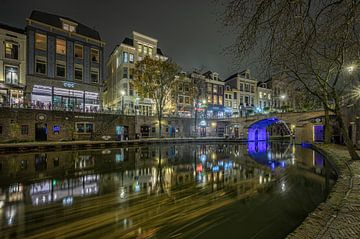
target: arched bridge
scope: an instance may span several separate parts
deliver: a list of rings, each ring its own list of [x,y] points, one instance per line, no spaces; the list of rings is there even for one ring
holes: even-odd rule
[[[278,135],[290,135],[292,132],[291,128],[298,126],[301,126],[309,122],[313,122],[317,119],[322,119],[325,115],[323,110],[319,111],[303,112],[275,113],[277,114],[268,114],[245,117],[233,118],[218,120],[223,122],[226,126],[228,135],[235,133],[235,137],[246,137],[250,140],[265,140],[269,138],[269,132],[268,127],[273,126],[277,126],[277,131]]]

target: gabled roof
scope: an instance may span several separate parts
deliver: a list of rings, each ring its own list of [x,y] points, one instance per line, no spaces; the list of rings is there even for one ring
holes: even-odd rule
[[[33,10],[29,19],[33,20],[53,26],[62,29],[62,23],[61,19],[63,19],[77,24],[76,29],[76,33],[91,38],[101,41],[101,39],[98,31],[95,30],[76,21],[70,18],[53,14],[48,13],[35,10],[34,11]]]
[[[25,33],[24,29],[22,29],[14,27],[1,23],[0,24],[0,28],[3,29],[14,32],[21,34],[24,34]]]

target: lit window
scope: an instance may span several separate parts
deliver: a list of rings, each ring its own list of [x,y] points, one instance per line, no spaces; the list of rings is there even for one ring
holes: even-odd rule
[[[83,77],[83,70],[82,66],[78,65],[76,66],[75,67],[75,71],[74,69],[75,73],[75,80],[82,81]]]
[[[144,54],[146,55],[148,51],[148,47],[146,46],[144,46],[143,49]]]
[[[37,57],[35,63],[35,72],[41,74],[46,74],[46,58],[41,57]]]
[[[218,102],[217,95],[213,95],[213,104],[218,104]]]
[[[91,61],[97,63],[99,63],[99,50],[97,49],[92,48],[91,51]]]
[[[70,32],[75,32],[76,31],[76,27],[73,25],[67,23],[63,23],[63,29]]]
[[[75,48],[74,53],[75,58],[83,59],[83,46],[78,44],[75,44]]]
[[[149,47],[148,52],[151,57],[153,53],[153,48]]]
[[[263,96],[262,92],[259,92],[259,97],[262,98],[263,98]]]
[[[222,105],[223,103],[223,97],[221,96],[219,96],[219,105]]]
[[[217,93],[218,87],[217,85],[213,85],[213,93]]]
[[[13,43],[5,42],[5,57],[7,58],[14,59],[18,59],[18,45]]]
[[[65,62],[63,62],[57,61],[56,64],[56,76],[58,77],[65,78],[66,69],[65,64]]]
[[[43,34],[37,33],[35,35],[35,48],[37,49],[46,51],[47,49],[47,36]]]
[[[123,62],[126,63],[127,63],[129,59],[128,58],[128,53],[127,52],[123,52]]]
[[[130,53],[129,56],[129,61],[130,63],[134,63],[134,55]]]
[[[211,104],[212,103],[212,99],[211,95],[208,95],[207,98],[208,103]]]
[[[8,84],[18,84],[19,82],[19,74],[18,67],[14,66],[10,66],[6,65],[5,68],[5,82]]]
[[[56,39],[56,53],[59,54],[65,55],[66,53],[66,41],[62,39]]]
[[[138,52],[141,53],[142,51],[142,45],[140,44],[138,44]]]
[[[99,73],[98,69],[91,69],[91,82],[94,83],[98,83],[99,81]]]

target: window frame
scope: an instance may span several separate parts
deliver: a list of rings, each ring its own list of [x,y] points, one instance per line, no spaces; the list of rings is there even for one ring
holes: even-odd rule
[[[20,130],[21,135],[28,135],[29,133],[29,125],[21,125]]]
[[[18,43],[16,43],[8,41],[4,41],[4,54],[5,58],[10,59],[20,60],[19,59],[19,49],[20,47]],[[10,50],[11,54],[10,58],[7,54],[7,48],[8,50],[7,44],[10,44],[11,46]],[[13,50],[14,50],[14,46],[16,46],[16,55]],[[14,55],[16,56],[13,56]]]
[[[19,66],[10,65],[8,64],[4,64],[4,82],[5,84],[18,85],[20,81],[20,77]],[[7,73],[6,69],[7,67],[14,68],[15,68],[18,70],[16,71],[17,75],[17,81],[18,82],[14,83],[13,78],[13,76],[12,76],[10,84],[8,81],[7,83]]]
[[[45,51],[47,51],[47,35],[42,33],[36,32],[35,35],[35,49]],[[43,48],[38,46],[42,46],[38,44],[41,44],[37,42],[37,37],[39,37],[43,36],[45,37],[45,44],[44,42],[45,47]]]
[[[84,58],[84,49],[83,45],[76,43],[74,45],[74,57],[75,59],[79,59],[83,60]],[[79,48],[80,46],[81,50],[81,57],[77,56],[76,55],[76,50],[77,46]]]
[[[84,76],[84,70],[82,65],[74,65],[74,80],[77,81],[81,81],[82,83]],[[81,79],[77,79],[76,77],[76,73],[77,69],[81,69]]]
[[[93,63],[100,63],[100,53],[99,49],[93,48],[91,48],[90,51],[90,61]],[[95,57],[95,61],[93,60],[94,52],[96,52]]]
[[[47,59],[46,57],[36,56],[35,59],[35,73],[38,74],[43,75],[47,75]],[[38,61],[42,61],[44,63],[45,69],[44,73],[40,72],[37,71],[37,67]]]
[[[99,83],[99,69],[97,68],[91,68],[90,73],[90,75],[91,83],[95,84],[95,83]],[[92,74],[95,73],[97,74],[97,78],[96,82],[94,80],[93,82]]]
[[[66,78],[66,62],[60,61],[56,61],[55,66],[55,76],[59,78]],[[64,70],[64,76],[59,76],[58,73],[58,66],[63,66]]]
[[[55,45],[56,54],[62,55],[66,55],[67,51],[67,43],[66,39],[58,38],[56,38]],[[64,52],[58,52],[58,42],[60,42],[60,41],[64,42]]]

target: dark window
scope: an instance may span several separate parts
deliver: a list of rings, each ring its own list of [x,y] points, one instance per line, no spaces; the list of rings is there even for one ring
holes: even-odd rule
[[[86,128],[85,129],[86,133],[93,133],[93,123],[86,123]]]
[[[46,74],[46,61],[42,59],[36,59],[36,64],[35,68],[37,69],[35,69],[36,73],[45,74]]]
[[[57,63],[56,66],[56,76],[59,77],[60,77],[64,78],[65,76],[65,65],[61,63]]]
[[[234,97],[232,98],[237,99],[237,92],[234,92]]]
[[[29,132],[28,128],[29,129],[28,127],[30,126],[26,125],[21,125],[21,135],[28,135],[28,130]]]
[[[92,83],[98,83],[99,81],[99,74],[98,70],[91,70],[91,79]]]
[[[129,68],[125,67],[123,69],[123,78],[128,78],[128,69]]]
[[[83,71],[82,67],[75,67],[75,80],[83,81],[82,80],[83,75]]]
[[[155,133],[155,127],[152,127],[152,133]]]
[[[3,134],[3,128],[1,124],[0,127],[0,134]]]

